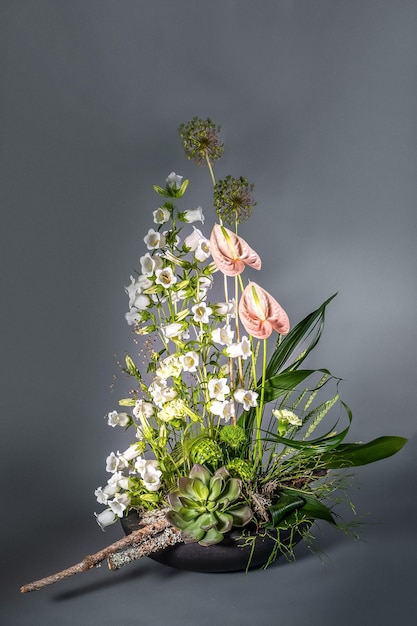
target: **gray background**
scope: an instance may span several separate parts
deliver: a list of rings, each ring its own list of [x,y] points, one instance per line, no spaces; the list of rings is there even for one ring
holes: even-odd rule
[[[169,624],[190,626],[250,624],[414,624],[416,612],[416,309],[416,114],[417,2],[401,0],[263,0],[44,1],[2,0],[0,7],[0,117],[2,353],[1,621],[8,626]],[[412,438],[400,455],[357,471],[359,487],[351,492],[359,514],[368,520],[359,543],[324,528],[318,544],[329,557],[323,564],[300,545],[298,563],[249,574],[197,575],[171,570],[147,560],[114,575],[103,568],[34,594],[19,596],[18,586],[69,565],[121,536],[116,526],[102,534],[94,521],[94,489],[105,482],[104,457],[124,443],[102,418],[127,388],[116,364],[134,344],[123,317],[128,303],[123,288],[143,251],[142,238],[158,202],[152,188],[174,170],[190,178],[189,207],[202,204],[210,224],[210,185],[207,172],[184,159],[176,127],[195,115],[212,117],[223,126],[227,152],[216,173],[248,176],[256,185],[257,213],[242,232],[263,258],[262,284],[278,298],[295,323],[337,290],[339,294],[329,310],[326,331],[313,363],[344,377],[344,397],[354,412],[351,441],[393,433]]]

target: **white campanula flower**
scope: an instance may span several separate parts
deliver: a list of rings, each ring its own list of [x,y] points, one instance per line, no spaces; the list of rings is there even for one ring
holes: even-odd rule
[[[222,419],[227,422],[235,415],[235,409],[234,402],[226,400],[222,401],[214,400],[209,407],[210,412],[215,415],[220,417]]]
[[[120,458],[126,461],[127,463],[135,458],[140,455],[140,453],[137,449],[137,448],[136,444],[133,444],[122,453],[119,453]]]
[[[186,222],[190,223],[198,221],[204,223],[204,217],[201,206],[199,206],[195,209],[191,210],[186,210],[183,214],[182,212],[181,216]]]
[[[166,208],[158,207],[157,209],[153,211],[153,219],[154,223],[159,224],[163,224],[167,222],[170,218],[170,213]]]
[[[244,410],[248,410],[252,407],[257,406],[257,401],[258,393],[249,390],[239,389],[234,392],[234,396],[235,400],[243,405]]]
[[[162,259],[158,256],[151,256],[150,253],[147,253],[141,257],[140,260],[142,275],[146,277],[152,276],[156,270],[161,269],[163,265]],[[151,286],[152,282],[148,278],[148,283],[145,289]]]
[[[175,322],[161,328],[164,339],[180,339],[183,334],[185,330],[182,323]]]
[[[212,333],[212,341],[219,344],[228,346],[232,343],[234,336],[234,332],[228,324],[227,324],[222,327],[216,329]]]
[[[138,294],[142,294],[144,290],[152,286],[152,282],[146,276],[142,274],[135,279],[132,275],[131,278],[131,284],[124,288],[129,297],[129,308],[133,307],[136,298]]]
[[[161,406],[163,402],[163,398],[162,393],[163,389],[167,386],[166,380],[155,377],[150,385],[149,384],[148,390],[152,398],[152,399],[156,406]]]
[[[136,312],[145,310],[149,307],[151,303],[149,297],[146,295],[142,293],[137,293],[130,308],[136,310]]]
[[[150,491],[156,491],[161,485],[160,477],[162,473],[160,469],[156,460],[146,460],[141,457],[136,460],[135,467],[136,470],[140,475],[144,482],[146,488]]]
[[[229,394],[230,390],[229,386],[227,384],[227,378],[222,378],[218,379],[213,377],[208,383],[208,390],[210,398],[220,401],[224,401],[227,394]]]
[[[127,463],[124,459],[120,458],[119,454],[117,455],[112,451],[106,459],[106,471],[112,473],[116,472],[127,467]]]
[[[166,179],[167,187],[175,189],[179,189],[181,185],[181,183],[183,176],[179,175],[178,176],[175,172],[171,172]]]
[[[120,471],[112,474],[103,490],[105,494],[109,497],[113,497],[119,489],[123,489],[127,490],[129,485],[129,479]]]
[[[103,504],[106,504],[109,499],[114,497],[119,490],[119,485],[117,481],[111,482],[110,479],[104,488],[98,488],[95,493],[98,501]],[[119,476],[120,473],[117,472],[115,475]],[[105,502],[101,501],[101,499],[105,499]]]
[[[166,241],[165,234],[158,232],[153,229],[149,229],[148,234],[144,237],[144,241],[148,249],[148,250],[152,250],[161,248],[165,246]]]
[[[101,486],[94,491],[94,496],[95,494],[98,503],[101,504],[107,504],[108,499],[108,495],[105,492]]]
[[[177,291],[171,291],[171,302],[173,303],[178,302],[185,299],[187,296],[187,292],[185,289],[181,289]]]
[[[148,402],[143,399],[136,400],[135,406],[132,411],[135,417],[139,419],[142,415],[146,418],[152,417],[154,410],[153,405],[149,402]]]
[[[147,490],[152,492],[156,491],[160,488],[161,484],[160,478],[162,474],[161,470],[160,470],[153,466],[147,466],[145,471],[142,477],[144,484]]]
[[[108,508],[101,512],[100,514],[94,513],[97,522],[102,530],[105,530],[106,527],[111,525],[115,523],[117,519],[117,517],[114,513],[110,508]]]
[[[225,351],[229,357],[234,358],[241,357],[244,361],[252,355],[251,346],[249,339],[245,336],[243,336],[241,342],[233,343],[228,346]]]
[[[125,315],[125,318],[129,326],[130,325],[138,324],[142,321],[141,312],[142,311],[149,307],[150,303],[149,298],[142,294],[137,295],[137,306],[132,307]]]
[[[118,470],[119,460],[113,451],[112,451],[106,459],[106,472],[115,472]]]
[[[140,456],[140,457],[136,459],[135,464],[135,470],[142,476],[143,472],[144,473],[146,466],[147,460]]]
[[[287,409],[273,409],[272,412],[273,416],[280,420],[289,424],[293,426],[302,426],[302,419],[293,412]]]
[[[235,308],[235,301],[233,298],[232,300],[225,302],[220,302],[215,304],[214,306],[216,314],[224,316],[229,315],[234,318]]]
[[[198,285],[199,292],[200,296],[201,294],[206,295],[207,291],[212,287],[212,278],[211,278],[207,276],[203,276],[199,278]]]
[[[107,418],[107,422],[109,426],[114,427],[117,425],[124,427],[128,425],[129,421],[129,417],[127,413],[123,412],[111,411],[110,413],[109,411]]]
[[[208,259],[211,253],[210,248],[210,244],[209,240],[205,239],[200,239],[199,243],[194,251],[194,255],[197,260],[201,262],[203,262]]]
[[[185,246],[193,252],[196,250],[201,240],[207,241],[207,240],[204,236],[200,230],[193,226],[193,232],[184,239],[184,242]]]
[[[165,268],[156,270],[155,274],[156,278],[155,282],[165,287],[169,287],[177,282],[177,278],[173,271],[171,267],[167,267]]]
[[[199,355],[194,351],[190,351],[180,357],[180,360],[184,371],[192,372],[196,372],[199,365]]]
[[[192,307],[192,312],[194,313],[193,320],[197,322],[209,323],[209,317],[213,312],[212,308],[207,306],[204,302],[200,302],[200,303]]]
[[[128,324],[128,325],[132,325],[140,323],[141,319],[140,312],[135,309],[132,309],[125,314],[125,318]]]
[[[112,512],[120,518],[122,517],[125,510],[130,502],[130,497],[126,494],[117,494],[113,500],[109,500],[108,505]]]

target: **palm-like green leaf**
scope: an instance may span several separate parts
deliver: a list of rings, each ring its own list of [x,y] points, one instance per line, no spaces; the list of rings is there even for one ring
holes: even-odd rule
[[[337,294],[334,294],[328,299],[316,310],[307,316],[292,329],[277,346],[267,366],[266,373],[266,378],[269,379],[273,377],[288,360],[293,353],[299,348],[302,342],[310,337],[310,342],[299,359],[287,369],[295,369],[300,365],[317,344],[321,336],[323,330],[325,318],[325,311],[328,304],[334,299]]]
[[[301,498],[296,494],[287,494],[283,493],[279,498],[277,502],[269,507],[269,509],[271,516],[271,523],[274,528],[278,527],[278,526],[282,520],[295,510],[301,508],[305,504],[305,500]]]
[[[395,436],[384,436],[365,443],[351,443],[341,445],[334,449],[323,453],[320,458],[327,469],[334,469],[364,465],[377,461],[390,456],[399,451],[407,442],[406,438]]]
[[[335,526],[336,522],[330,509],[314,495],[308,492],[292,488],[283,490],[277,503],[269,507],[271,515],[271,526],[276,528],[284,522],[286,526],[295,524],[299,522],[301,518],[312,520],[317,519],[322,519]]]

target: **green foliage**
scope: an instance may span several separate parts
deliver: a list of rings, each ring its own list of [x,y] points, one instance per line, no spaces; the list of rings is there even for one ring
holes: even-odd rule
[[[223,461],[223,454],[221,449],[217,442],[208,437],[204,437],[195,440],[192,445],[190,452],[191,461],[195,464],[205,465],[212,468],[217,468]]]

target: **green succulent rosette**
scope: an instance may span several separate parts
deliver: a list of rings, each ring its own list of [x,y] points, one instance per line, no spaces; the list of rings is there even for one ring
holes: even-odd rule
[[[209,546],[221,542],[226,532],[230,531],[233,526],[243,527],[254,517],[251,508],[241,500],[241,481],[236,478],[232,478],[225,467],[220,468],[213,474],[204,466],[195,463],[188,477],[182,477],[178,479],[178,489],[168,494],[168,502],[171,509],[167,514],[168,521],[182,531],[185,542],[197,542],[203,546]]]

